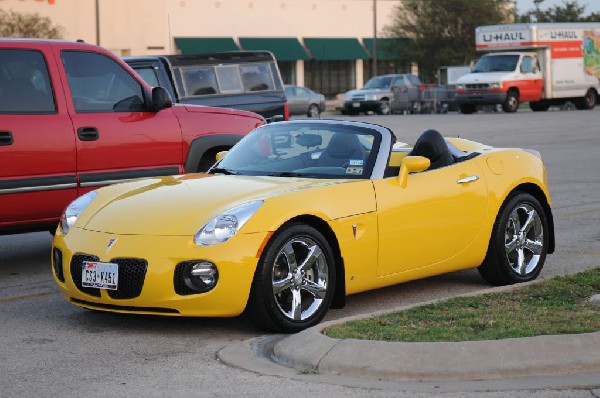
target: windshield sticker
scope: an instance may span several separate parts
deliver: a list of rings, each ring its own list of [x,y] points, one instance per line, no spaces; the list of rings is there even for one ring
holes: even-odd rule
[[[361,175],[363,172],[363,167],[351,166],[346,168],[346,174],[359,175]]]
[[[364,161],[361,159],[350,159],[349,162],[349,166],[362,166],[364,165]]]

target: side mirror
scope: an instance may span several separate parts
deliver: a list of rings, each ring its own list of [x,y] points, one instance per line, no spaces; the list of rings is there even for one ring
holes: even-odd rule
[[[221,151],[216,153],[216,161],[218,161],[222,159],[228,152],[229,151]]]
[[[284,116],[282,115],[275,115],[273,116],[265,119],[267,124],[268,124],[276,122],[284,121]]]
[[[420,172],[426,170],[430,167],[430,161],[428,158],[420,156],[406,156],[401,163],[398,179],[399,184],[401,188],[406,188],[409,173]]]
[[[157,112],[163,109],[170,108],[173,104],[170,96],[167,90],[163,87],[158,87],[152,88],[152,97],[151,101],[150,108],[153,112]]]

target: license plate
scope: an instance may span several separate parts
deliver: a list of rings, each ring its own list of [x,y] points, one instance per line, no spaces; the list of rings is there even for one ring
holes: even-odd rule
[[[353,102],[352,106],[356,108],[360,107],[360,103],[358,102]]]
[[[117,290],[118,282],[118,264],[114,263],[92,262],[84,261],[82,267],[82,287],[88,287],[112,290]]]

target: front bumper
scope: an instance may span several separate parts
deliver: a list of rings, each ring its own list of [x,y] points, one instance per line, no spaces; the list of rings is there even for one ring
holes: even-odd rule
[[[60,250],[62,263],[57,268],[53,263],[53,273],[63,295],[70,302],[82,307],[114,312],[190,316],[236,316],[242,313],[246,305],[259,256],[259,249],[267,237],[267,233],[239,234],[223,244],[208,247],[196,246],[191,236],[166,236],[120,235],[74,229],[66,236],[57,231],[54,241],[54,249]],[[136,259],[145,260],[147,267],[139,295],[135,297],[122,299],[111,297],[107,289],[94,289],[78,287],[76,281],[78,275],[73,275],[71,262],[74,255],[87,255],[97,257],[100,262],[110,262],[114,259]],[[175,269],[178,264],[190,260],[206,260],[215,263],[219,272],[218,282],[213,289],[205,293],[197,293],[184,295],[176,293]],[[112,238],[117,240],[108,250],[107,242]],[[57,275],[56,268],[63,271],[60,279]],[[121,263],[118,274],[121,275]]]
[[[485,93],[478,92],[474,93],[457,93],[455,97],[456,103],[460,105],[465,104],[480,105],[484,105],[501,104],[505,102],[507,94],[506,92],[497,92]]]
[[[355,112],[378,111],[380,108],[381,101],[373,100],[367,101],[344,101],[344,110],[351,112],[353,111]]]

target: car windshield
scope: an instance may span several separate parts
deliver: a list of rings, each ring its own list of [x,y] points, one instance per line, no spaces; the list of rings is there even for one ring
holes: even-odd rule
[[[386,76],[384,77],[374,77],[369,80],[364,87],[364,89],[390,88],[393,78],[392,77]]]
[[[493,72],[498,72],[500,71],[505,72],[514,71],[516,68],[519,59],[519,55],[513,54],[508,54],[502,55],[485,56],[479,59],[475,65],[472,72],[474,73]]]
[[[274,123],[255,130],[231,149],[224,158],[211,169],[210,173],[291,177],[361,179],[370,179],[381,140],[380,132],[368,128],[345,125],[318,123]]]

